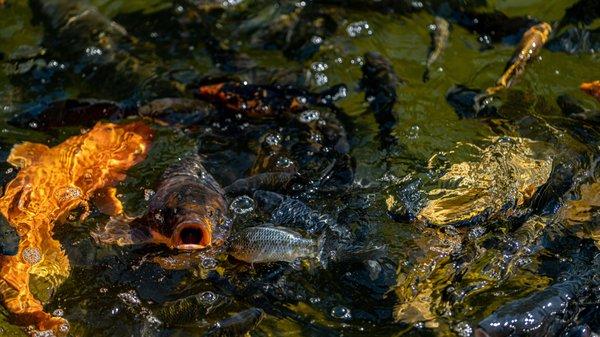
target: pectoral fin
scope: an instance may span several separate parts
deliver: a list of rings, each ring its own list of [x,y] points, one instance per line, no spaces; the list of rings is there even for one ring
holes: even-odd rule
[[[104,226],[99,228],[91,233],[92,237],[99,243],[116,245],[121,246],[144,243],[152,241],[152,236],[148,228],[141,224],[138,218],[132,218],[122,213],[112,217]]]
[[[109,187],[99,190],[94,196],[93,201],[97,208],[103,213],[108,215],[115,216],[123,213],[123,207],[121,201],[117,198],[116,194],[117,190],[113,187]]]

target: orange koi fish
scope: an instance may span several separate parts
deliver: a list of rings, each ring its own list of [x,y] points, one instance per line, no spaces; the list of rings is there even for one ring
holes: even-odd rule
[[[41,144],[25,142],[14,146],[7,161],[21,171],[6,187],[4,196],[0,197],[0,212],[19,233],[20,241],[17,254],[13,256],[0,256],[0,293],[4,305],[12,315],[15,322],[20,325],[33,325],[40,330],[52,330],[56,336],[64,336],[69,330],[68,322],[63,318],[53,316],[45,312],[41,302],[34,297],[29,288],[30,275],[44,280],[57,287],[68,277],[70,268],[68,259],[59,242],[53,238],[54,226],[64,220],[71,210],[81,206],[84,211],[82,219],[89,215],[89,202],[93,200],[100,210],[108,214],[122,213],[122,206],[116,195],[114,184],[125,179],[125,172],[146,157],[153,134],[150,128],[140,121],[122,125],[107,123],[98,123],[87,133],[69,138],[57,146],[51,147]]]

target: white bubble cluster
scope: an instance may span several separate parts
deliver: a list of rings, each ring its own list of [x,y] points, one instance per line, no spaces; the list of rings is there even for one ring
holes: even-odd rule
[[[357,37],[363,35],[369,35],[369,36],[373,34],[373,32],[368,22],[366,21],[359,21],[351,23],[346,27],[346,31],[347,33],[350,37]]]

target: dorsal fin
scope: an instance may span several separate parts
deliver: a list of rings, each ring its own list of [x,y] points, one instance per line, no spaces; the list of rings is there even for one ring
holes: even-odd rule
[[[43,144],[27,142],[23,142],[25,143],[18,144],[13,147],[7,161],[12,165],[19,168],[24,168],[32,165],[32,163],[36,161],[38,157],[49,149],[49,147]]]

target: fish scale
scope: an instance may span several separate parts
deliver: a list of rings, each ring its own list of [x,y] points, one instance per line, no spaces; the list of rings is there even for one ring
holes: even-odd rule
[[[277,261],[292,262],[297,259],[302,258],[313,258],[317,256],[317,241],[305,238],[299,233],[283,227],[256,226],[244,229],[234,236],[230,249],[230,254],[237,259],[245,262],[254,263],[277,262]]]

